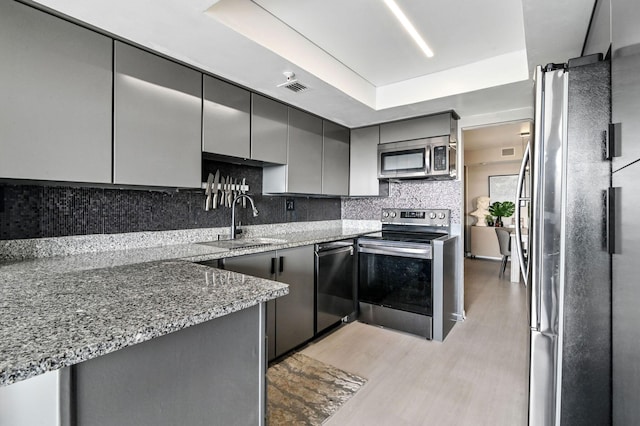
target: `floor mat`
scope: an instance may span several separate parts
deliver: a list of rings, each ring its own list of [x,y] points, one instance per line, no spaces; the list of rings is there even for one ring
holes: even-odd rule
[[[267,374],[267,410],[268,422],[269,426],[282,425],[320,425],[333,414],[366,383],[366,379],[328,365],[302,354],[296,353],[269,368]]]

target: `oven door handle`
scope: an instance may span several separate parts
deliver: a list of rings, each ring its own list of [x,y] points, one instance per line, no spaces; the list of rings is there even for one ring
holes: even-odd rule
[[[394,256],[415,258],[424,259],[431,259],[432,255],[431,247],[429,246],[424,248],[406,247],[393,247],[376,245],[363,243],[358,243],[358,252],[363,253],[377,254]]]

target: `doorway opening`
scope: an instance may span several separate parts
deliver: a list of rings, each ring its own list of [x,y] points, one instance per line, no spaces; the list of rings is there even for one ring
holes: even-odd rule
[[[514,203],[515,208],[520,208],[524,224],[528,223],[528,207],[520,205],[516,195],[518,175],[526,147],[530,139],[532,128],[532,120],[521,120],[463,129],[462,134],[464,150],[464,216],[465,236],[464,247],[465,257],[487,259],[501,261],[502,255],[494,227],[499,218],[486,211],[492,203],[509,201]],[[512,228],[516,226],[515,215],[501,218],[503,227]],[[508,264],[504,279],[509,279],[510,266]],[[500,267],[496,263],[496,274],[500,273]]]

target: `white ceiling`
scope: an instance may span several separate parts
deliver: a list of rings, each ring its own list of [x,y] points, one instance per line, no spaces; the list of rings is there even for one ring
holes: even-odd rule
[[[45,7],[249,88],[350,127],[354,127],[453,109],[463,118],[506,111],[532,110],[532,68],[538,64],[565,61],[580,54],[594,0],[452,0],[447,2],[396,0],[435,52],[433,59],[425,58],[400,27],[381,0],[319,1],[247,0],[36,0]],[[310,89],[296,94],[277,85],[284,82],[283,71],[291,71]]]
[[[446,2],[398,0],[398,4],[412,20],[413,24],[435,53],[434,58],[427,58],[407,34],[382,0],[341,0],[301,1],[293,3],[289,0],[252,0],[257,4],[376,87],[398,82],[469,64],[501,55],[525,49],[522,8],[520,2],[511,0],[468,1],[464,3],[465,13],[460,13],[461,1]]]

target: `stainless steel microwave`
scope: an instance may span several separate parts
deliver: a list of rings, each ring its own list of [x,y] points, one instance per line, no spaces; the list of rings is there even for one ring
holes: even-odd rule
[[[396,179],[416,179],[421,178],[444,179],[454,179],[456,175],[456,145],[450,142],[449,136],[443,136],[406,141],[378,144],[378,179],[385,179],[391,178]]]

